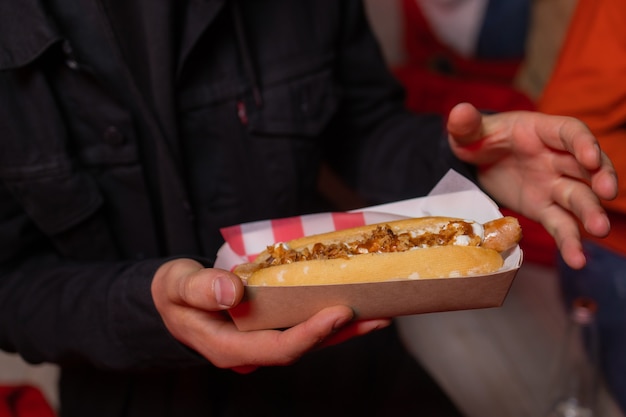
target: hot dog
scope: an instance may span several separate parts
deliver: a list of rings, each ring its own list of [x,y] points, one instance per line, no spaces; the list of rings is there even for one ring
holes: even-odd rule
[[[521,239],[521,228],[516,218],[508,216],[482,224],[474,221],[447,217],[420,217],[370,225],[304,237],[287,242],[280,242],[267,247],[253,262],[237,266],[233,271],[250,285],[278,285],[283,286],[336,284],[407,279],[456,277],[492,273],[501,268],[503,264],[502,253],[516,246]]]

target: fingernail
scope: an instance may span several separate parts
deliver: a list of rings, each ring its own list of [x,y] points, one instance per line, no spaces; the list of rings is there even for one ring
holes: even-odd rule
[[[377,320],[370,323],[368,331],[372,331],[381,330],[391,325],[391,320],[385,319],[380,319],[382,320]]]
[[[234,284],[231,280],[226,277],[221,276],[214,280],[213,287],[214,293],[216,300],[220,306],[227,308],[232,307],[235,301],[236,290]]]
[[[336,320],[334,324],[333,325],[333,330],[337,330],[343,327],[352,320],[353,317],[351,316],[345,316]]]

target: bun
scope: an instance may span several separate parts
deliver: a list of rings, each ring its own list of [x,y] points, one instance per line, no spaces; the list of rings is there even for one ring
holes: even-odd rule
[[[239,265],[233,270],[250,285],[277,285],[281,286],[338,284],[383,281],[401,279],[442,278],[487,274],[497,271],[503,264],[501,253],[517,245],[521,237],[521,229],[516,218],[510,217],[494,220],[483,225],[474,221],[445,217],[420,217],[370,225],[304,237],[285,243],[274,244],[261,253],[253,263]]]

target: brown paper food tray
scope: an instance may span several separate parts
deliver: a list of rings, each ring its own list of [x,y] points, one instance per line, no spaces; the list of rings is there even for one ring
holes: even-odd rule
[[[468,309],[488,308],[501,306],[505,299],[522,262],[521,254],[519,264],[514,268],[492,274],[467,277],[432,279],[404,280],[370,283],[309,286],[289,286],[281,287],[247,286],[243,302],[229,312],[239,331],[279,328],[287,328],[304,321],[323,308],[338,305],[348,305],[356,312],[356,319],[387,318],[406,315]]]
[[[456,278],[401,280],[376,283],[348,284],[294,287],[247,287],[243,302],[229,312],[239,330],[252,330],[290,327],[304,321],[323,308],[336,305],[346,305],[353,308],[358,319],[387,318],[406,315],[458,310],[498,307],[502,305],[522,262],[522,251],[517,247],[505,255],[505,265],[500,271],[490,275]],[[435,215],[465,218],[483,222],[502,216],[496,204],[471,182],[454,171],[449,171],[428,196],[371,207],[359,210],[408,217]],[[235,264],[224,263],[221,267],[228,269]]]

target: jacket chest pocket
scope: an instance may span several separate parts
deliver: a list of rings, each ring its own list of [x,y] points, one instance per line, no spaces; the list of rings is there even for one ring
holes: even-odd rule
[[[339,96],[330,71],[323,71],[264,88],[262,106],[247,105],[250,109],[247,127],[250,137],[250,146],[254,149],[255,161],[250,165],[260,176],[264,175],[265,193],[274,196],[271,200],[288,209],[281,215],[289,215],[309,210],[316,205],[316,181],[325,143],[323,139],[327,133],[338,110]]]
[[[224,213],[233,213],[232,217],[224,220],[225,224],[252,218],[284,216],[302,211],[311,204],[304,200],[312,197],[323,144],[322,137],[331,124],[338,108],[339,97],[330,70],[316,72],[312,71],[284,77],[274,83],[262,85],[260,102],[256,101],[250,89],[234,88],[229,95],[217,95],[226,89],[216,90],[214,95],[193,96],[203,88],[188,88],[189,95],[183,94],[181,105],[183,111],[182,124],[187,158],[191,161],[202,155],[204,166],[202,173],[192,173],[192,183],[197,182],[196,190],[212,214],[219,217]]]
[[[262,91],[262,106],[257,106],[250,102],[246,102],[247,118],[244,122],[249,134],[249,146],[254,150],[256,169],[260,172],[265,171],[267,176],[265,183],[279,185],[278,177],[291,187],[310,189],[316,179],[312,176],[317,171],[324,144],[323,138],[331,125],[338,108],[339,97],[330,70],[303,76],[268,86]]]
[[[138,160],[137,138],[136,131],[131,114],[128,110],[95,75],[90,72],[88,64],[84,64],[75,56],[69,42],[63,41],[59,47],[61,53],[52,58],[55,70],[50,72],[51,88],[64,115],[72,151],[84,165],[100,167],[133,163]]]

